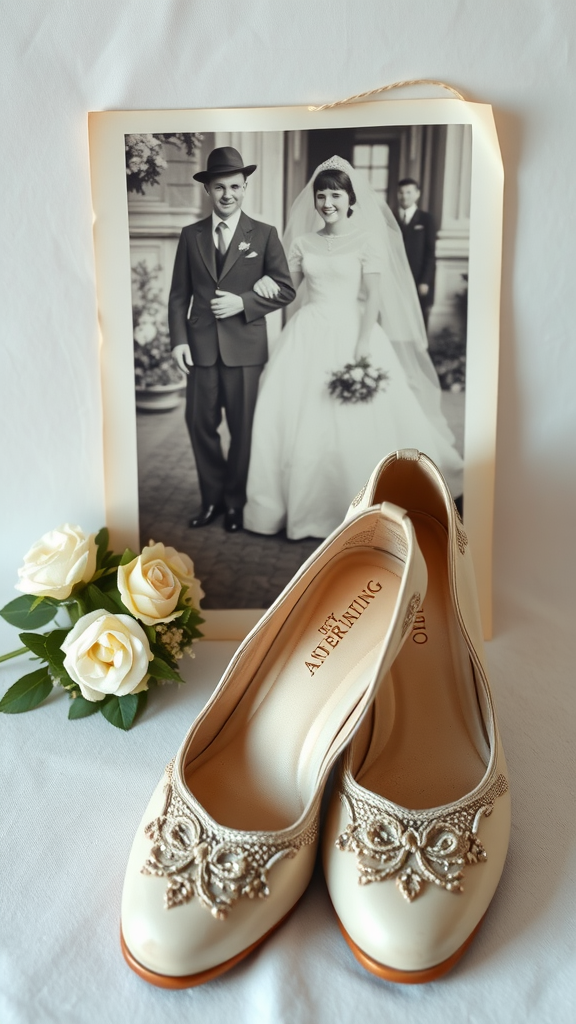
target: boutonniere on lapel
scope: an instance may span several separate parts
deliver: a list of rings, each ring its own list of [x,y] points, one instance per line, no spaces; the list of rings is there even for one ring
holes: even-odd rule
[[[258,253],[254,251],[249,252],[250,248],[250,242],[243,241],[238,244],[238,249],[240,252],[245,254],[245,258],[252,258],[257,257]]]

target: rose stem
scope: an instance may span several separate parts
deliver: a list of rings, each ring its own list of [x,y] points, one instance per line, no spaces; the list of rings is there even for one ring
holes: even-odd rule
[[[0,655],[0,662],[6,661],[10,659],[18,656],[26,652],[29,652],[29,648],[23,647],[7,654]]]

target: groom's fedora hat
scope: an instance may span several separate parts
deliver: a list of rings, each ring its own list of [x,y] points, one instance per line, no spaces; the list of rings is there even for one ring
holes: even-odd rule
[[[193,175],[194,179],[200,182],[205,183],[215,176],[219,175],[236,173],[241,172],[246,176],[252,174],[256,169],[257,165],[250,165],[244,166],[242,158],[239,152],[235,149],[231,147],[221,147],[213,150],[209,155],[207,161],[207,169]]]

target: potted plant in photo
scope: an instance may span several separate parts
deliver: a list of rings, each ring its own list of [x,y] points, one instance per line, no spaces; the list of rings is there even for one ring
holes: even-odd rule
[[[461,274],[464,285],[463,289],[454,295],[455,322],[453,327],[446,326],[430,339],[430,355],[434,364],[442,389],[456,393],[465,391],[466,383],[466,343],[468,288],[468,274]]]
[[[161,267],[150,268],[146,262],[140,261],[132,270],[134,286],[133,325],[136,405],[140,410],[163,411],[175,408],[183,397],[186,384],[185,378],[171,357],[166,305],[162,299],[157,284]]]
[[[159,184],[162,173],[167,166],[165,155],[165,145],[185,151],[188,157],[193,157],[202,144],[203,137],[202,133],[177,133],[143,134],[127,134],[125,140],[127,192],[142,195],[146,194],[145,186],[153,187]]]

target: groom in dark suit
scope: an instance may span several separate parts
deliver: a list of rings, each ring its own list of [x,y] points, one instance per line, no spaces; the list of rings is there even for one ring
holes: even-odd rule
[[[434,221],[431,214],[419,208],[420,189],[417,181],[412,178],[404,178],[398,182],[398,219],[402,233],[407,257],[416,285],[424,320],[427,327],[430,310],[433,304],[436,260],[435,254],[436,234]]]
[[[210,217],[183,228],[175,260],[169,303],[169,326],[173,356],[183,372],[188,373],[186,420],[196,461],[203,506],[189,521],[190,528],[206,526],[224,511],[226,528],[230,533],[242,529],[242,510],[245,503],[252,425],[260,375],[268,357],[265,314],[289,304],[296,297],[286,259],[275,228],[247,217],[241,210],[249,177],[256,169],[256,165],[244,166],[240,153],[229,146],[213,150],[208,157],[206,170],[193,175],[203,184],[214,208]],[[230,435],[230,449],[225,459],[218,431],[224,407]],[[254,284],[259,283],[259,295],[254,290]]]

